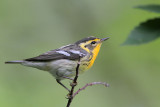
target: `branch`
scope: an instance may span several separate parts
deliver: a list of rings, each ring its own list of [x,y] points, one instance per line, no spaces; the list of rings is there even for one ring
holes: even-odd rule
[[[73,95],[74,89],[77,84],[77,82],[79,71],[80,62],[80,58],[79,58],[76,69],[76,74],[71,84],[70,84],[72,88],[71,89],[70,93],[68,95],[68,102],[66,107],[70,107],[70,105],[73,99]]]
[[[75,97],[80,91],[84,90],[89,86],[96,85],[100,84],[98,85],[104,85],[105,87],[109,87],[109,84],[104,82],[94,82],[90,83],[86,84],[86,85],[75,92],[72,97]]]
[[[109,84],[108,84],[104,82],[94,82],[86,84],[86,85],[78,90],[74,93],[75,86],[77,85],[77,81],[79,72],[80,62],[80,58],[79,58],[76,69],[76,74],[71,84],[70,83],[71,89],[71,90],[67,96],[68,96],[68,102],[66,107],[70,107],[71,104],[74,97],[81,91],[87,88],[89,86],[96,85],[100,84],[98,85],[104,85],[105,87],[109,87]]]

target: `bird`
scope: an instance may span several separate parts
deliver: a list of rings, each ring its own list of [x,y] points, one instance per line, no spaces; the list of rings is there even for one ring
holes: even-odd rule
[[[26,66],[36,68],[45,71],[47,71],[54,76],[57,82],[58,83],[63,87],[70,92],[70,91],[61,81],[61,80],[66,79],[70,79],[72,80],[71,76],[72,77],[76,75],[76,70],[77,64],[80,58],[80,62],[79,73],[80,74],[86,71],[91,68],[98,54],[101,47],[103,41],[105,41],[109,39],[109,37],[103,38],[102,39],[95,37],[91,36],[82,39],[76,42],[75,43],[60,47],[60,48],[49,51],[38,56],[22,60],[8,61],[4,63],[9,64],[20,64]]]

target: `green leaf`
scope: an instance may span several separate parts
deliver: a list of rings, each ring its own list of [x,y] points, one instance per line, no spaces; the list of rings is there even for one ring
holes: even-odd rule
[[[160,5],[148,5],[144,6],[139,6],[135,7],[138,8],[149,11],[153,12],[160,13]]]
[[[127,39],[122,45],[137,45],[145,43],[147,43],[156,39],[159,37],[160,37],[160,18],[154,18],[156,19],[151,19],[143,23],[142,23],[131,32]]]

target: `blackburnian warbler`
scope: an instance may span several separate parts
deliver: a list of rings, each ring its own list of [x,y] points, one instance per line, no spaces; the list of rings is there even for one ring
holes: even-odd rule
[[[110,38],[107,38],[109,37],[101,39],[94,37],[91,36],[78,41],[73,44],[71,44],[61,47],[58,49],[52,50],[40,55],[39,56],[23,60],[13,61],[8,61],[4,63],[6,63],[23,64],[21,65],[37,68],[41,70],[47,71],[52,74],[60,85],[61,85],[69,91],[69,89],[62,84],[61,81],[61,80],[66,78],[71,79],[70,77],[75,76],[76,72],[77,63],[80,57],[80,62],[79,73],[82,73],[92,67],[93,64],[99,52],[102,42]]]

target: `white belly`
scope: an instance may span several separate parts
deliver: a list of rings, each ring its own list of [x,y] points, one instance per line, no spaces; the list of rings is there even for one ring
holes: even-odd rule
[[[58,60],[49,62],[38,62],[24,61],[22,64],[22,65],[36,68],[42,70],[47,71],[53,75],[56,79],[62,79],[63,76],[68,77],[74,76],[76,72],[77,62],[78,61],[73,61],[65,59],[60,59],[62,60]],[[81,74],[81,69],[79,71]]]
[[[54,77],[59,78],[60,78],[64,76],[69,77],[76,75],[75,74],[77,63],[76,61],[73,61],[65,59],[60,59],[62,60],[53,61],[48,64],[49,68],[49,71]]]

